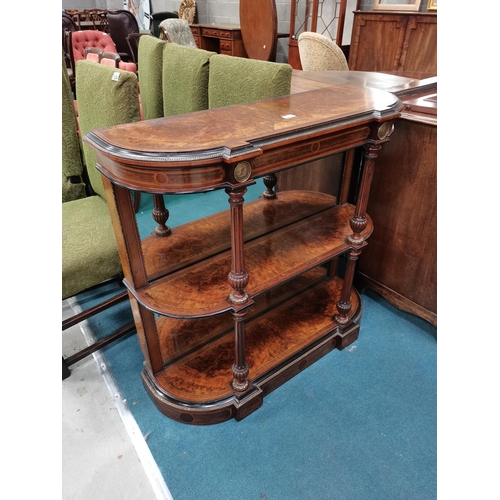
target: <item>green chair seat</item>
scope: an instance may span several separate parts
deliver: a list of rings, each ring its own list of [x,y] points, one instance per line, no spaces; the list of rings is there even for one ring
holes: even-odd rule
[[[62,205],[62,299],[68,298],[121,272],[121,265],[111,220],[107,205],[106,200],[99,196],[91,196],[83,199],[67,202]]]

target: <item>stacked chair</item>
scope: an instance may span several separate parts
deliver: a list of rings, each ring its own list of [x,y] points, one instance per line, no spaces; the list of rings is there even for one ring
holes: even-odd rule
[[[122,275],[120,260],[100,174],[95,167],[96,159],[94,150],[80,142],[89,181],[90,195],[62,203],[62,296],[63,300],[117,279],[121,281]],[[82,137],[92,129],[139,121],[140,117],[138,95],[137,76],[133,73],[86,60],[76,62],[76,80],[80,129]],[[134,324],[129,324],[88,347],[66,358],[63,357],[63,379],[70,375],[69,366],[117,339],[134,331]],[[128,298],[128,293],[124,290],[114,297],[63,322],[63,331]],[[74,109],[68,83],[62,87],[66,94],[63,98],[63,115]],[[111,77],[116,73],[120,74],[118,79]],[[63,79],[67,74],[63,69]]]

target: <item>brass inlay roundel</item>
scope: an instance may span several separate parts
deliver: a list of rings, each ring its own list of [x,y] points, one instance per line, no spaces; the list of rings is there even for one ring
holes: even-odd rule
[[[390,134],[392,127],[390,122],[385,122],[379,127],[378,132],[378,138],[381,140],[385,138]]]
[[[246,161],[241,161],[243,162],[238,163],[234,169],[234,177],[237,182],[243,182],[249,179],[251,175],[252,171],[250,163]]]
[[[155,173],[155,178],[156,182],[160,184],[164,184],[168,183],[168,176],[162,173],[157,173],[156,175]]]

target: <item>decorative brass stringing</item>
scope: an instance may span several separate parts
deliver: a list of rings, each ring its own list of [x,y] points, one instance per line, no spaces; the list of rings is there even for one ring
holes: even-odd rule
[[[234,177],[237,182],[243,182],[249,179],[251,175],[252,171],[252,169],[250,163],[246,161],[241,161],[243,162],[238,163],[235,168],[234,171]]]

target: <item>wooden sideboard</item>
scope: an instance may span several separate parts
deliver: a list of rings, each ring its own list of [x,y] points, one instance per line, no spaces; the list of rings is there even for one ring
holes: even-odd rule
[[[354,11],[354,17],[349,55],[349,70],[383,72],[423,72],[437,76],[437,12],[426,12],[360,11]]]
[[[90,131],[83,139],[95,150],[109,207],[145,365],[141,378],[149,395],[160,412],[180,422],[202,425],[243,418],[262,406],[263,397],[335,348],[342,350],[358,338],[362,309],[361,298],[352,285],[356,263],[372,232],[374,223],[366,211],[377,154],[386,145],[403,105],[394,94],[368,88],[339,85],[272,99]],[[228,196],[228,210],[173,228],[170,234],[160,231],[141,240],[130,193],[136,190],[155,194],[201,192],[223,188]],[[288,168],[360,146],[364,151],[364,165],[355,203],[340,203],[336,196],[303,190],[275,193],[276,175]],[[247,187],[263,177],[267,189],[259,199],[245,203],[244,197]],[[348,262],[344,274],[337,275],[331,263],[343,254]]]
[[[190,27],[198,47],[205,50],[212,51],[217,53],[240,57],[247,57],[241,34],[241,30],[239,25],[231,24],[192,24]]]

